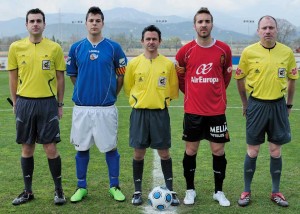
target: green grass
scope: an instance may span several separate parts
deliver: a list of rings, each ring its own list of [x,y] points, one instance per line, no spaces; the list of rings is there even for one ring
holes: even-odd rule
[[[10,202],[23,190],[23,183],[20,166],[20,157],[21,147],[15,143],[15,125],[14,116],[10,107],[6,100],[9,95],[8,80],[8,72],[0,72],[0,140],[1,146],[0,169],[0,202],[0,213],[127,213],[142,213],[144,208],[131,206],[131,197],[134,190],[131,166],[133,151],[128,145],[128,131],[130,110],[127,99],[122,92],[117,103],[119,111],[119,141],[118,146],[121,157],[121,168],[120,177],[121,187],[127,199],[122,203],[115,202],[108,194],[108,175],[104,156],[94,146],[91,150],[91,158],[88,171],[88,185],[89,194],[81,203],[73,204],[69,202],[65,206],[58,207],[53,204],[53,193],[54,185],[48,167],[47,159],[41,146],[36,146],[35,159],[35,169],[33,177],[33,188],[35,195],[35,200],[27,204],[15,207]],[[241,113],[241,104],[234,79],[228,88],[228,104],[227,117],[231,140],[226,146],[226,155],[228,162],[224,190],[232,205],[226,208],[220,206],[212,199],[213,183],[212,160],[208,142],[202,141],[197,159],[197,167],[195,183],[198,196],[194,206],[186,206],[182,204],[177,208],[177,213],[300,213],[300,190],[300,169],[299,165],[300,137],[299,127],[300,109],[300,84],[298,80],[294,103],[294,107],[290,119],[292,131],[292,142],[283,147],[283,169],[281,183],[281,190],[285,195],[291,205],[287,208],[282,208],[275,205],[270,201],[269,196],[271,189],[271,180],[269,170],[269,155],[267,142],[262,145],[257,164],[257,169],[252,186],[252,204],[245,208],[239,208],[236,202],[243,188],[243,163],[246,150],[245,135],[245,119]],[[69,200],[76,187],[75,164],[75,150],[69,142],[69,138],[71,123],[72,103],[71,99],[72,87],[69,78],[66,78],[66,83],[64,115],[60,125],[62,141],[58,146],[62,159],[62,171],[64,191]],[[174,188],[182,202],[185,192],[185,183],[183,175],[182,162],[184,150],[184,144],[181,139],[183,110],[182,105],[182,93],[180,99],[173,101],[170,109],[172,132],[172,143],[171,154],[173,159],[174,181]],[[152,187],[152,166],[153,154],[149,148],[146,153],[143,188],[145,202],[148,193]]]

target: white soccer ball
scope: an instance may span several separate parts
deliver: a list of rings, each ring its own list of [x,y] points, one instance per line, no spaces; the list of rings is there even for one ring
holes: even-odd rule
[[[158,187],[154,187],[148,196],[148,204],[152,206],[154,208],[161,211],[167,209],[171,204],[172,199],[172,195],[170,191],[165,187],[161,186],[156,186]]]

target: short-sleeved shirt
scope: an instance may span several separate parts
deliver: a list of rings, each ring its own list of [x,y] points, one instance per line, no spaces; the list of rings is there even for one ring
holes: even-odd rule
[[[35,44],[30,41],[28,37],[12,43],[9,49],[7,70],[11,70],[18,69],[18,80],[17,95],[25,97],[34,98],[40,98],[47,97],[56,96],[57,92],[57,84],[56,71],[65,71],[66,67],[63,52],[61,47],[56,43],[48,39],[43,38],[41,42]]]
[[[124,87],[125,93],[129,98],[129,102],[132,107],[138,109],[163,109],[169,106],[171,100],[178,98],[179,89],[178,82],[178,78],[176,72],[174,63],[166,57],[160,54],[154,59],[148,59],[142,54],[134,58],[130,61],[126,69],[126,73],[124,79]]]
[[[228,45],[216,39],[210,46],[206,47],[201,46],[194,40],[181,48],[176,55],[176,59],[180,67],[184,67],[185,71],[184,75],[179,75],[179,82],[184,82],[185,86],[184,87],[185,94],[184,99],[184,111],[187,113],[205,116],[212,116],[224,114],[226,109],[227,102],[226,93],[226,89],[230,82],[232,74],[232,56],[230,48]],[[180,79],[186,79],[183,81]]]
[[[112,105],[115,103],[117,96],[117,76],[123,76],[125,72],[125,68],[127,64],[127,59],[119,44],[106,38],[102,39],[97,45],[93,44],[86,38],[75,43],[71,47],[67,61],[67,76],[76,77],[76,82],[74,86],[73,96],[72,99],[76,105],[83,106],[107,106]]]
[[[259,99],[264,100],[275,100],[284,96],[287,91],[287,79],[298,79],[299,75],[293,52],[290,48],[278,42],[277,41],[274,48],[269,49],[265,48],[259,42],[245,48],[242,53],[238,67],[235,75],[235,79],[241,79],[246,77],[246,88],[248,93],[252,96]]]

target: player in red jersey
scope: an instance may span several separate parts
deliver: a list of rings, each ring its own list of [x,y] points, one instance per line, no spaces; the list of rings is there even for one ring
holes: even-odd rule
[[[179,50],[176,56],[176,68],[179,79],[180,90],[185,94],[184,99],[184,129],[182,139],[186,142],[185,152],[183,160],[184,175],[186,180],[187,191],[184,200],[184,204],[194,204],[196,193],[194,184],[194,180],[196,165],[196,157],[200,141],[205,139],[209,141],[212,153],[215,188],[213,199],[219,202],[220,206],[230,206],[230,202],[225,196],[222,190],[226,169],[227,160],[226,162],[224,147],[226,142],[230,142],[225,113],[227,100],[226,99],[226,89],[230,82],[232,74],[232,58],[230,47],[226,44],[211,37],[211,31],[213,27],[213,17],[207,8],[202,8],[194,15],[194,28],[197,34],[197,38],[184,46]]]

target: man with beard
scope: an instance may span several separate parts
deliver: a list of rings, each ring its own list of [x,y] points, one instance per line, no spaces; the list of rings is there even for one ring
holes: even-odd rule
[[[222,189],[225,176],[227,162],[225,156],[225,150],[224,152],[225,143],[230,141],[227,125],[225,113],[227,101],[226,98],[226,89],[230,83],[232,72],[232,58],[230,47],[224,43],[211,37],[211,31],[213,27],[213,17],[207,8],[202,8],[194,15],[194,28],[197,34],[196,39],[187,44],[180,49],[176,56],[176,68],[179,79],[179,86],[181,91],[185,94],[184,103],[183,139],[185,142],[185,151],[183,161],[184,176],[186,180],[186,193],[183,203],[189,205],[194,204],[196,196],[194,181],[196,166],[196,159],[197,153],[201,140],[209,140],[213,161],[213,168],[215,187],[213,195],[213,199],[219,202],[220,206],[230,206],[230,202],[225,196]]]

